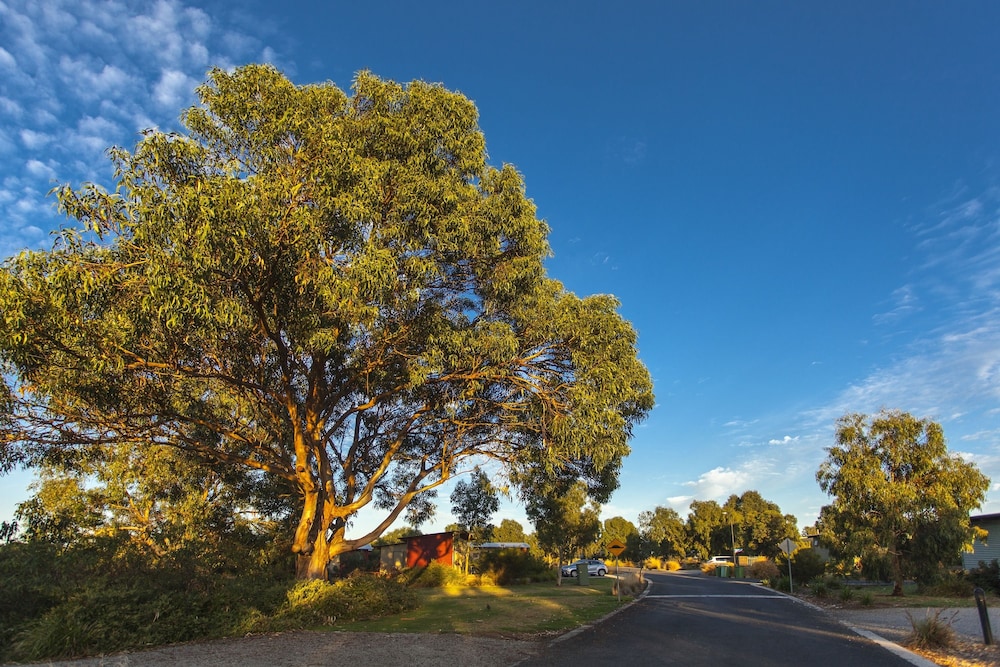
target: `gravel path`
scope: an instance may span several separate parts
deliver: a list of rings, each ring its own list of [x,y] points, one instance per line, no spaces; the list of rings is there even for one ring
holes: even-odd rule
[[[163,667],[181,665],[192,667],[298,667],[342,665],[406,665],[410,667],[427,667],[448,664],[478,667],[507,667],[535,655],[542,646],[539,642],[446,634],[403,634],[328,632],[289,632],[175,645],[150,650],[69,661],[39,663],[56,667]]]

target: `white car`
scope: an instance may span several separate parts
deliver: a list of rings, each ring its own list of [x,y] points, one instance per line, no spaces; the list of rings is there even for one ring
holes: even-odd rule
[[[717,565],[732,565],[733,561],[731,556],[727,556],[717,555],[706,561],[706,564]]]
[[[561,567],[561,574],[565,577],[578,577],[578,567],[586,563],[588,575],[605,576],[608,570],[606,564],[602,561],[598,559],[582,559]]]

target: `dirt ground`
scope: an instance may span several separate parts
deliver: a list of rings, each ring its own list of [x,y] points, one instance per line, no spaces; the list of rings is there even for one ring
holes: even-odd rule
[[[288,632],[219,640],[181,644],[142,651],[68,661],[40,663],[54,667],[163,667],[181,665],[192,667],[301,667],[339,665],[404,665],[418,667],[452,664],[476,667],[507,667],[535,655],[542,646],[541,642],[455,635],[324,632]]]

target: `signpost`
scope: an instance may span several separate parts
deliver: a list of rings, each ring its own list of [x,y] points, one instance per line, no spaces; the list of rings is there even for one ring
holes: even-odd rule
[[[619,540],[615,539],[606,545],[606,550],[614,556],[616,560],[616,585],[618,601],[620,604],[621,598],[621,584],[619,568],[620,567],[619,558],[626,548],[625,544]]]
[[[791,566],[791,556],[797,548],[798,544],[789,538],[787,538],[780,543],[779,547],[788,558],[789,582],[790,593],[793,593],[792,571]]]

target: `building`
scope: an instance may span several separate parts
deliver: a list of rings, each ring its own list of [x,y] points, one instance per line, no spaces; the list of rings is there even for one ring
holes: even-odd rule
[[[962,559],[963,569],[972,570],[978,568],[980,562],[989,563],[995,560],[1000,560],[1000,514],[988,514],[969,517],[972,525],[987,531],[988,537],[984,540],[975,539],[972,553],[962,553]]]
[[[380,547],[380,565],[383,570],[400,570],[405,568],[426,567],[432,563],[436,563],[452,566],[454,562],[454,534],[450,532],[405,537],[402,543],[387,545]]]

